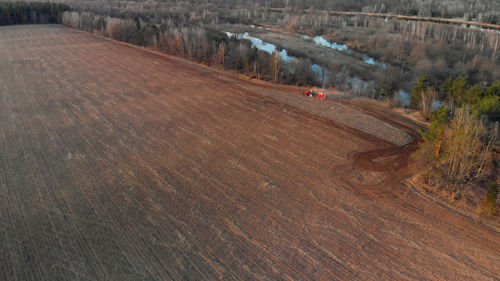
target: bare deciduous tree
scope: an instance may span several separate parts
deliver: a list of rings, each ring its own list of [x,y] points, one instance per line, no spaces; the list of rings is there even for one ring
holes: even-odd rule
[[[277,82],[279,81],[280,69],[280,61],[279,54],[276,52],[272,53],[271,70],[272,81],[276,83]]]
[[[429,119],[431,115],[434,103],[436,99],[437,93],[436,95],[436,90],[433,88],[430,88],[423,90],[420,92],[421,96],[421,103],[422,101],[421,108],[422,114],[424,118]]]
[[[470,111],[469,107],[463,107],[456,110],[454,119],[451,125],[451,131],[447,139],[446,150],[447,157],[444,163],[444,171],[447,178],[452,186],[474,183],[482,179],[489,171],[487,166],[490,161],[492,146],[498,125],[494,127],[493,132],[488,128],[483,120],[478,118]]]

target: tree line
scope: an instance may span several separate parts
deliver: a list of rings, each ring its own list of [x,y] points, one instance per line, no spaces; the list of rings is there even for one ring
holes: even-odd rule
[[[400,0],[359,0],[355,1],[345,0],[272,0],[268,2],[271,8],[307,9],[341,11],[352,11],[376,13],[385,13],[414,16],[449,18],[475,19],[481,22],[495,24],[500,23],[500,15],[499,11],[500,5],[496,0],[483,0],[475,1],[474,5],[470,1],[464,0],[433,1],[411,0],[402,1]]]
[[[37,24],[60,23],[62,18],[62,13],[70,9],[68,5],[60,3],[38,2],[0,2],[0,26],[5,25],[28,24]]]
[[[245,0],[190,0],[178,1],[174,0],[150,1],[135,1],[131,0],[109,1],[87,0],[67,0],[66,3],[70,3],[72,7],[96,12],[95,8],[112,12],[123,11],[133,9],[139,9],[145,13],[153,13],[159,9],[181,5],[185,7],[189,6],[192,11],[196,6],[219,12],[223,16],[227,16],[229,10],[233,11],[237,10],[245,11],[254,18],[259,18],[267,13],[262,9],[275,8],[281,8],[293,10],[303,10],[307,9],[337,11],[349,11],[379,13],[387,13],[414,16],[449,18],[460,18],[466,20],[473,20],[485,23],[500,24],[500,3],[495,0],[478,0],[474,1],[466,0],[407,0],[403,1],[399,0]]]
[[[62,24],[74,28],[97,34],[121,41],[158,50],[168,54],[215,67],[238,71],[255,78],[280,83],[303,85],[321,85],[322,79],[327,74],[314,71],[311,60],[306,58],[297,58],[287,61],[283,60],[277,51],[271,54],[253,47],[250,41],[226,34],[215,29],[182,22],[167,17],[162,19],[163,23],[159,24],[140,17],[128,18],[120,18],[98,15],[88,12],[65,11],[62,16]]]

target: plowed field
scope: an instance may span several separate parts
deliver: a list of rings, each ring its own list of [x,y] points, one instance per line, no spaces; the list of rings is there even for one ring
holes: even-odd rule
[[[382,280],[498,280],[500,273],[500,235],[496,230],[435,203],[426,201],[403,186],[408,154],[417,145],[416,125],[367,103],[351,101],[326,101],[331,105],[339,104],[338,111],[348,107],[352,113],[336,114],[333,119],[315,112],[314,105],[298,106],[299,89],[245,81],[223,73],[58,26],[45,25],[0,27],[0,280]],[[412,136],[413,142],[403,147],[339,119],[355,112],[377,120],[389,131],[397,128]]]

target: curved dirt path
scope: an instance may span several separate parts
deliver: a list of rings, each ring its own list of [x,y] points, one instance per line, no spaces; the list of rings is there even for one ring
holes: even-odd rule
[[[414,152],[417,148],[422,139],[418,129],[422,128],[417,124],[405,118],[398,114],[364,102],[343,101],[339,101],[355,108],[363,112],[405,132],[410,135],[412,140],[409,144],[403,146],[399,146],[389,143],[389,147],[379,148],[372,150],[361,152],[359,152],[352,156],[353,161],[360,167],[364,169],[376,171],[391,171],[396,172],[407,167],[410,154]],[[390,157],[390,160],[383,161],[376,161],[377,159]]]

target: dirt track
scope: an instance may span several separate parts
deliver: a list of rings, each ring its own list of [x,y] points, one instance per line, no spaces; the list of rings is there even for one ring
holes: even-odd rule
[[[57,26],[13,26],[0,29],[0,280],[304,280],[497,280],[500,273],[500,234],[491,228],[423,199],[404,188],[400,181],[405,172],[405,156],[413,147],[399,148],[379,138],[289,105],[269,97],[280,92],[296,93],[298,89],[291,87],[277,87],[245,81],[176,59],[170,59]],[[341,101],[346,105],[387,121],[413,135],[415,126],[366,102]]]
[[[429,17],[402,15],[381,13],[354,12],[340,11],[320,11],[312,10],[306,9],[308,10],[297,10],[294,12],[304,13],[302,12],[311,13],[319,13],[323,14],[327,13],[331,15],[342,16],[363,16],[384,18],[406,20],[414,21],[431,22],[448,24],[452,24],[464,26],[465,25],[469,26],[469,25],[496,30],[500,30],[500,25],[480,22],[446,18]],[[287,11],[287,9],[279,8],[266,8],[266,10],[273,12],[282,12]]]

